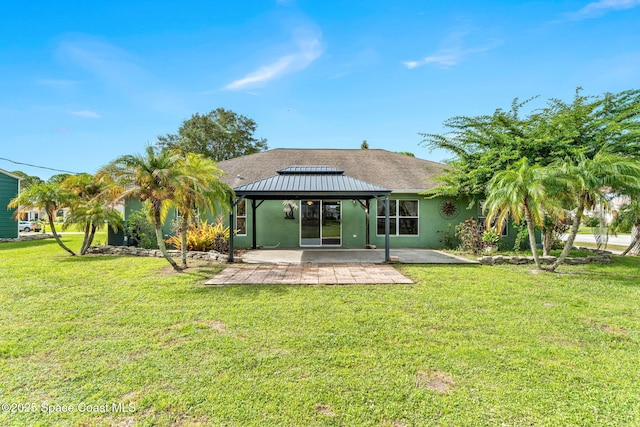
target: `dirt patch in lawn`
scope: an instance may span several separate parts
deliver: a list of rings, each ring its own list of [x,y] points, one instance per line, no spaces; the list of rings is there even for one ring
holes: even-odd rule
[[[226,325],[223,321],[217,320],[202,320],[194,322],[200,325],[206,326],[211,329],[216,331],[222,333],[226,331]]]
[[[629,332],[625,329],[618,326],[605,324],[596,324],[595,327],[607,334],[613,335],[616,336],[624,336],[624,337],[628,336]]]
[[[314,407],[314,409],[316,412],[326,416],[335,416],[336,414],[331,410],[330,406],[322,404],[319,404]]]
[[[452,377],[443,372],[432,370],[428,370],[426,371],[421,371],[416,374],[416,386],[420,388],[425,388],[443,394],[451,393],[455,388],[455,382]]]

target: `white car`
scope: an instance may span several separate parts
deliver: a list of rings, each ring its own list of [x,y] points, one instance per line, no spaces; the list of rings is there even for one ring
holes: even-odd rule
[[[21,232],[39,231],[41,230],[41,226],[40,224],[28,221],[19,221],[18,229],[20,233]]]

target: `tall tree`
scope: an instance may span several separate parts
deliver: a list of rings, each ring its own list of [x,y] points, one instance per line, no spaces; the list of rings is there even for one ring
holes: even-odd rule
[[[527,158],[522,158],[512,167],[497,173],[490,181],[487,188],[487,196],[485,208],[488,212],[486,220],[488,226],[496,219],[496,226],[499,231],[507,219],[512,216],[515,222],[524,219],[527,225],[530,246],[536,267],[541,270],[540,260],[538,256],[534,228],[543,224],[545,213],[556,208],[551,202],[546,191],[549,177],[547,169],[538,165],[529,165]]]
[[[174,151],[158,150],[149,145],[143,155],[123,155],[102,168],[97,175],[99,179],[108,181],[110,187],[109,194],[113,200],[123,200],[129,197],[139,198],[148,209],[148,213],[154,227],[158,246],[163,255],[175,270],[180,270],[179,266],[168,254],[164,240],[162,228],[166,214],[168,208],[175,199],[176,189],[180,187],[185,178],[182,174],[181,162],[182,156]]]
[[[23,191],[9,203],[9,208],[18,208],[15,212],[15,216],[18,217],[23,209],[41,209],[45,211],[47,215],[51,231],[57,243],[61,247],[74,257],[76,253],[68,248],[62,241],[56,230],[55,223],[56,214],[60,208],[68,205],[73,196],[73,194],[57,185],[50,183],[40,183],[31,186]]]
[[[223,108],[218,108],[206,114],[195,113],[190,119],[184,121],[178,130],[178,134],[169,134],[158,137],[157,146],[162,149],[175,149],[185,152],[197,153],[216,161],[220,161],[255,153],[268,149],[267,140],[263,138],[258,139],[254,136],[257,126],[255,121],[244,116]]]
[[[90,174],[85,173],[77,175],[69,176],[59,185],[76,196],[70,200],[69,205],[71,212],[67,216],[63,225],[63,229],[67,229],[72,224],[78,224],[82,225],[84,233],[83,241],[79,255],[85,255],[88,249],[92,245],[96,230],[108,223],[115,231],[123,226],[123,222],[121,214],[114,208],[109,203],[105,195],[106,183],[96,179]]]
[[[444,124],[449,131],[443,134],[423,134],[422,144],[431,149],[444,149],[454,154],[445,174],[440,177],[440,186],[429,195],[469,196],[474,200],[484,197],[486,186],[495,173],[505,169],[525,156],[533,163],[543,166],[567,159],[576,160],[581,157],[592,158],[604,147],[611,152],[640,158],[640,90],[632,90],[598,96],[584,96],[581,88],[577,88],[574,99],[570,102],[554,99],[549,100],[546,106],[523,115],[522,111],[534,98],[521,102],[516,98],[509,110],[497,109],[493,114],[474,117],[460,116],[447,119]]]
[[[540,117],[536,115],[522,117],[520,110],[532,100],[522,102],[515,98],[509,110],[497,109],[493,114],[474,117],[459,116],[448,119],[443,125],[451,130],[444,134],[420,134],[424,137],[422,144],[431,149],[444,149],[453,153],[455,157],[451,160],[445,174],[439,177],[440,185],[426,194],[433,196],[448,196],[452,197],[467,196],[471,198],[471,202],[485,197],[487,184],[497,172],[506,170],[521,159],[526,157],[533,163],[543,164],[539,161],[541,148],[536,146],[535,141],[539,141],[538,124]]]
[[[10,173],[18,176],[22,178],[20,182],[20,187],[21,191],[27,189],[33,185],[38,184],[45,182],[37,176],[33,176],[29,175],[24,172],[16,170]]]
[[[187,248],[187,231],[190,221],[197,221],[197,212],[204,209],[214,215],[218,209],[230,209],[229,200],[233,193],[232,189],[222,181],[221,176],[225,173],[218,169],[213,161],[201,155],[193,153],[186,153],[180,162],[180,184],[176,189],[173,202],[179,214],[180,220],[181,248],[181,268],[187,268],[186,252]]]
[[[575,161],[558,162],[556,177],[566,183],[566,191],[562,192],[565,198],[565,207],[570,210],[575,209],[572,226],[562,252],[555,262],[550,266],[550,271],[554,271],[557,267],[563,263],[572,247],[585,211],[593,208],[606,199],[607,194],[611,193],[626,194],[640,194],[640,164],[623,156],[600,152],[592,158],[582,157]]]
[[[57,185],[61,184],[64,180],[71,176],[72,176],[72,174],[66,173],[62,173],[58,174],[54,174],[46,181],[51,184]]]

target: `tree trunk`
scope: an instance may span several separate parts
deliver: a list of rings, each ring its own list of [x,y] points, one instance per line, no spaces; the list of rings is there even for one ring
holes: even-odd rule
[[[537,269],[540,270],[541,266],[539,258],[537,251],[537,245],[535,237],[535,233],[532,216],[528,206],[525,202],[524,210],[525,208],[525,220],[527,224],[528,231],[529,237],[529,242],[534,260]]]
[[[547,228],[544,230],[543,239],[543,256],[549,256],[550,254],[551,249],[553,241],[553,237],[554,233],[553,228]]]
[[[563,264],[573,246],[576,236],[578,232],[584,211],[585,206],[583,201],[580,201],[579,205],[576,211],[576,214],[573,220],[569,235],[566,241],[561,254],[551,266],[548,271],[555,271],[559,265]]]
[[[89,239],[90,229],[90,223],[86,223],[84,229],[84,235],[83,240],[80,251],[80,255],[84,255],[86,251],[87,243]]]
[[[158,212],[154,212],[153,220],[158,246],[165,259],[167,260],[176,271],[181,271],[180,267],[177,264],[169,255],[167,251],[165,243],[163,237],[161,226],[160,213]]]
[[[95,224],[91,224],[90,232],[88,237],[87,239],[86,246],[84,246],[82,250],[81,255],[85,255],[89,247],[91,246],[95,236],[95,234],[97,227]]]
[[[621,256],[625,256],[626,255],[631,251],[637,252],[640,248],[640,224],[636,224],[633,228],[632,233],[632,240],[629,246],[622,252]]]
[[[61,247],[73,256],[77,255],[63,243],[62,242],[59,235],[57,234],[54,223],[53,216],[54,215],[48,215],[49,217],[49,223],[51,230],[52,233],[56,241],[59,245]]]
[[[180,228],[181,234],[181,256],[182,268],[185,269],[187,268],[187,259],[186,255],[187,251],[187,237],[188,219],[186,215],[183,215],[181,219],[181,224]]]

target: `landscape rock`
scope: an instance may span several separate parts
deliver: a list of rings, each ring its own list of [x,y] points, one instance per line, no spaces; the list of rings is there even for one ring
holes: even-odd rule
[[[494,265],[495,261],[494,262],[494,257],[490,256],[484,256],[478,259],[479,263],[485,265]]]
[[[594,253],[595,255],[584,257],[567,257],[564,264],[571,265],[579,265],[592,263],[603,264],[610,264],[612,252],[582,247],[578,249]],[[493,256],[483,256],[478,259],[479,263],[483,265],[493,265],[510,264],[514,265],[533,264],[535,262],[532,256],[510,256],[497,255]],[[541,264],[550,265],[556,261],[557,257],[553,256],[543,256],[539,258]]]
[[[47,239],[53,238],[53,235],[49,233],[39,233],[37,234],[23,234],[16,238],[4,238],[0,239],[0,243],[5,242],[12,242],[31,241]]]
[[[93,246],[88,249],[87,253],[94,254],[130,256],[153,257],[161,257],[163,256],[161,251],[157,249],[147,249],[134,247],[114,246]],[[207,252],[189,251],[186,254],[187,258],[194,259],[216,261],[226,261],[226,255],[220,253],[212,250]],[[179,250],[167,250],[168,254],[172,257],[179,258],[181,255]]]

